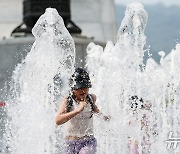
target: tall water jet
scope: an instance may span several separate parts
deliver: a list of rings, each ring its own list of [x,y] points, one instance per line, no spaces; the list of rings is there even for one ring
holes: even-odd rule
[[[121,152],[122,153],[127,153],[128,137],[127,127],[130,120],[128,119],[130,115],[126,112],[129,111],[129,104],[128,106],[130,96],[137,95],[141,92],[138,92],[135,86],[138,85],[138,81],[141,71],[140,65],[142,65],[142,60],[144,52],[143,48],[145,44],[145,38],[144,32],[147,20],[147,13],[143,7],[140,3],[133,3],[128,6],[126,10],[125,15],[118,33],[118,38],[117,42],[114,47],[111,42],[108,42],[103,54],[99,59],[99,70],[97,74],[95,74],[96,78],[94,89],[97,93],[98,98],[97,103],[105,113],[110,115],[113,117],[109,123],[101,123],[97,118],[97,123],[101,125],[100,129],[96,129],[96,133],[99,144],[99,153],[106,153],[107,151],[113,153]],[[90,63],[91,59],[94,55],[93,52],[89,54],[87,62],[90,72],[94,70],[90,69],[98,67],[93,67],[94,63]],[[136,136],[138,135],[136,132]]]
[[[18,65],[14,71],[12,79],[12,87],[8,102],[7,109],[8,120],[7,121],[7,130],[5,135],[6,139],[5,144],[4,153],[23,154],[28,153],[32,154],[36,153],[40,154],[49,153],[55,153],[56,132],[55,125],[55,119],[57,98],[61,93],[61,96],[68,93],[68,80],[74,69],[75,53],[75,46],[72,38],[64,25],[63,20],[55,9],[48,8],[44,14],[39,19],[32,30],[36,40],[27,56],[22,63]]]
[[[151,58],[148,59],[146,67],[142,64],[144,52],[145,38],[144,31],[147,19],[147,14],[143,7],[140,3],[133,3],[128,6],[118,34],[118,40],[114,46],[112,42],[108,42],[104,50],[99,46],[92,43],[87,48],[88,55],[87,60],[87,65],[93,80],[93,90],[97,95],[97,104],[104,114],[112,116],[109,122],[103,122],[102,119],[95,118],[95,136],[98,141],[97,154],[121,153],[123,154],[135,152],[140,154],[159,153],[179,153],[180,148],[172,149],[167,144],[168,137],[178,137],[180,133],[179,127],[180,119],[179,115],[180,111],[179,105],[180,99],[180,71],[179,67],[180,51],[180,46],[178,43],[176,47],[170,54],[165,57],[163,52],[160,52],[161,58],[160,66]],[[18,65],[14,73],[13,78],[11,98],[7,107],[8,121],[6,137],[7,144],[10,148],[4,152],[9,153],[55,153],[55,141],[56,139],[54,118],[55,116],[57,94],[67,95],[67,91],[61,91],[67,87],[68,79],[73,70],[74,60],[74,43],[72,39],[65,29],[61,19],[55,10],[49,8],[40,19],[33,30],[36,40],[29,54],[22,64]],[[61,139],[58,144],[64,144]],[[170,131],[174,133],[170,136]]]
[[[95,132],[98,142],[98,154],[109,153],[117,154],[118,153],[137,153],[141,154],[156,153],[170,153],[178,152],[179,148],[171,150],[167,148],[167,143],[169,132],[172,130],[177,137],[179,130],[178,126],[180,119],[178,115],[179,111],[179,89],[179,57],[179,45],[176,46],[176,49],[171,52],[171,54],[164,57],[164,53],[160,52],[162,56],[160,66],[153,59],[149,58],[145,67],[143,63],[144,49],[143,49],[146,42],[146,38],[144,32],[147,20],[147,13],[140,3],[133,3],[127,6],[126,12],[117,36],[117,42],[114,47],[109,41],[101,56],[95,57],[99,54],[93,54],[95,49],[97,53],[99,47],[95,45],[91,47],[88,51],[87,66],[90,72],[95,76],[93,89],[97,95],[97,103],[98,105],[104,113],[111,115],[111,119],[108,124],[103,122],[97,118],[95,122]],[[95,72],[92,68],[98,69]],[[94,58],[96,62],[92,63]]]

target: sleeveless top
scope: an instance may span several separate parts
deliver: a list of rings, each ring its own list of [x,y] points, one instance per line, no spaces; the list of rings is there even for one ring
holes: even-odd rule
[[[68,136],[75,136],[80,137],[93,135],[93,120],[92,111],[92,107],[90,103],[91,102],[87,102],[87,104],[85,108],[78,114],[65,123],[65,135]],[[78,107],[78,103],[73,99],[73,103],[72,110],[76,109]],[[93,98],[90,95],[91,99]]]

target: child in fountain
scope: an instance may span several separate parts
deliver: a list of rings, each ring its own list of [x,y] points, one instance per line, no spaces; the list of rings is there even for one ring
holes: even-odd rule
[[[61,104],[56,119],[56,124],[59,125],[66,123],[65,125],[66,143],[65,154],[95,154],[96,150],[97,142],[93,134],[93,113],[97,113],[101,115],[99,110],[95,103],[96,101],[96,95],[92,94],[89,94],[89,88],[91,88],[92,87],[89,75],[85,70],[81,68],[77,68],[72,76],[70,86],[71,84],[71,89],[72,89],[68,97],[65,98]],[[102,116],[105,120],[109,120],[110,119],[106,116]]]

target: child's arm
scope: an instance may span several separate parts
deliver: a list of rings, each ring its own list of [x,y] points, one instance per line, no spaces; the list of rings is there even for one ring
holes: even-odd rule
[[[94,108],[93,112],[97,114],[97,115],[101,117],[106,121],[110,120],[110,117],[109,116],[105,116],[99,109],[95,103],[96,101],[96,95],[92,94],[91,95],[93,99],[94,107]]]
[[[59,125],[63,124],[65,123],[78,114],[83,110],[86,105],[86,102],[84,101],[80,101],[78,108],[77,108],[74,110],[69,112],[68,113],[66,109],[67,103],[67,99],[64,99],[64,100],[61,104],[59,108],[58,115],[57,113],[56,120],[56,124]]]

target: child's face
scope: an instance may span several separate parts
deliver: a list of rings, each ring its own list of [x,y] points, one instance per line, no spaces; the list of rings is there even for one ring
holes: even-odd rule
[[[83,100],[83,102],[86,98],[88,94],[89,90],[89,88],[80,88],[82,89],[77,89],[73,90],[73,92],[77,99],[81,101]]]

